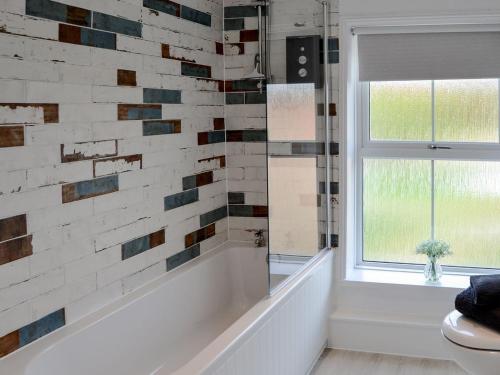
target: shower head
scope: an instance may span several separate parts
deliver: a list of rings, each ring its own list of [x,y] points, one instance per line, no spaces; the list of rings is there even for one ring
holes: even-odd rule
[[[251,72],[243,76],[242,79],[251,80],[261,80],[265,79],[265,75],[259,72],[258,71],[256,66],[255,69]]]

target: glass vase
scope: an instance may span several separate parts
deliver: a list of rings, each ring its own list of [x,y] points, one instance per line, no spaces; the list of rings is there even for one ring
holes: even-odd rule
[[[442,275],[442,268],[435,258],[428,258],[427,264],[425,266],[424,271],[424,275],[427,281],[432,282],[438,282],[440,279]]]

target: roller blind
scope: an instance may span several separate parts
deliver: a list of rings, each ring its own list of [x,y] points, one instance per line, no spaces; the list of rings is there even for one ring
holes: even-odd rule
[[[415,80],[483,78],[500,78],[500,32],[492,31],[488,32],[441,32],[419,33],[364,34],[358,35],[359,75],[360,81],[382,81]]]

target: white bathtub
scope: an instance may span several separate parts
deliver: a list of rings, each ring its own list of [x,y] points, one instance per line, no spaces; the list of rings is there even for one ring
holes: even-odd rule
[[[258,323],[293,289],[293,284],[281,291],[281,295],[266,299],[268,281],[266,260],[267,252],[265,248],[253,248],[230,242],[166,274],[144,287],[124,297],[101,310],[44,337],[3,358],[0,362],[0,374],[17,375],[139,375],[146,374],[165,375],[169,374],[190,375],[215,373],[215,368],[219,368],[235,349],[243,344],[253,327],[258,328]],[[318,331],[315,335],[319,341],[324,341],[323,334]],[[293,374],[277,371],[268,374]],[[319,350],[316,343],[311,353]],[[311,327],[321,323],[308,322]],[[295,289],[302,281],[296,280]],[[239,370],[228,374],[240,374]],[[269,357],[270,353],[261,353]]]

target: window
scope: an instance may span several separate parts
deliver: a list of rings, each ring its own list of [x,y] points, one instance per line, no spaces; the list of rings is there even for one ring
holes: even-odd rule
[[[361,83],[360,121],[357,148],[357,185],[362,187],[358,194],[358,237],[361,244],[358,255],[358,263],[374,262],[416,264],[424,263],[425,259],[415,254],[417,243],[430,238],[441,239],[450,243],[453,254],[442,261],[445,265],[461,267],[500,268],[500,166],[499,79],[421,80],[372,81]]]

